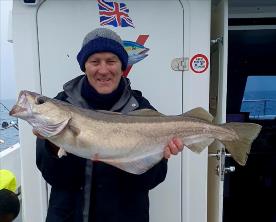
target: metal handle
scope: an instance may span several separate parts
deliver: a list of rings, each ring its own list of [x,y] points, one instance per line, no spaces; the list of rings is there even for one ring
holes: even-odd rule
[[[229,166],[231,167],[227,167],[224,169],[224,173],[230,173],[235,171],[235,166]]]
[[[220,150],[216,150],[218,151],[215,153],[208,153],[208,157],[216,157],[218,161],[219,160],[220,160],[221,153]]]
[[[225,158],[231,156],[231,154],[227,153],[226,152],[224,148],[220,150],[217,150],[217,153],[210,153],[209,152],[208,157],[216,157],[219,162],[219,165],[217,165],[216,170],[217,175],[220,176],[220,180],[222,181],[224,180],[224,176],[226,173],[230,173],[235,171],[235,167],[233,166],[225,167]]]

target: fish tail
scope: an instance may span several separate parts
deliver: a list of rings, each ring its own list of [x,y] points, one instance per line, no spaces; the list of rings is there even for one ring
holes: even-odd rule
[[[262,127],[260,125],[252,123],[226,123],[221,125],[225,127],[233,130],[237,135],[237,139],[230,141],[222,141],[222,142],[227,150],[231,155],[235,161],[237,161],[240,165],[244,166],[246,163],[253,141],[256,139],[260,132]]]

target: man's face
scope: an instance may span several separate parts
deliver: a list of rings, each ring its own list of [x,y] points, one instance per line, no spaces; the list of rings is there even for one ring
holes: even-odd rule
[[[107,94],[111,93],[118,87],[121,77],[123,73],[122,68],[122,64],[117,55],[114,54],[109,52],[102,52],[100,53],[96,53],[91,55],[87,60],[85,64],[85,72],[87,76],[89,82],[91,86],[93,86],[99,94]]]

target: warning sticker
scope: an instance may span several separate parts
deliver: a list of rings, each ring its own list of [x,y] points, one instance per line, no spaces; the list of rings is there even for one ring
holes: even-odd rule
[[[201,54],[195,54],[197,55],[193,56],[190,62],[190,68],[194,71],[192,72],[198,73],[202,73],[206,71],[209,65],[209,63],[208,59],[205,55]]]

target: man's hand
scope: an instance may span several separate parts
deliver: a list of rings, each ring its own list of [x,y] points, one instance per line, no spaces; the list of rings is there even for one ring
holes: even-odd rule
[[[171,154],[176,155],[183,150],[184,146],[184,145],[181,139],[176,137],[177,138],[173,138],[168,144],[165,148],[164,153],[164,158],[169,159],[171,155]]]

